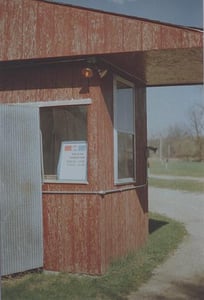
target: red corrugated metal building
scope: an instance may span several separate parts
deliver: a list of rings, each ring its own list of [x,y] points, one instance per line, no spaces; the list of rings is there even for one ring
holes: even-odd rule
[[[146,242],[148,234],[148,202],[146,160],[147,146],[146,107],[146,86],[154,86],[184,84],[199,84],[203,82],[202,63],[202,32],[199,30],[171,25],[148,20],[89,9],[34,0],[16,0],[8,1],[0,0],[0,21],[1,35],[0,60],[0,104],[33,105],[38,106],[42,141],[43,181],[42,186],[44,261],[44,270],[61,271],[94,274],[104,274],[111,261],[138,249]]]

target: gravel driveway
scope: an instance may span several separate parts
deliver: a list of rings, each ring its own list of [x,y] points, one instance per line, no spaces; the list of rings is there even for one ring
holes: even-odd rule
[[[204,195],[202,194],[190,193],[165,189],[149,188],[149,210],[153,212],[161,213],[184,223],[189,234],[180,245],[178,249],[174,253],[164,264],[155,269],[152,277],[149,282],[143,285],[138,292],[130,295],[128,299],[131,300],[149,299],[153,300],[157,299],[170,300],[174,299],[178,300],[182,299],[193,300],[204,299]]]

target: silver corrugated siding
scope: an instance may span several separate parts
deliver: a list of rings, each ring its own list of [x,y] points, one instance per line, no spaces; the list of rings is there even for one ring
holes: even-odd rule
[[[24,106],[13,106],[1,105],[0,108],[0,203],[1,237],[1,274],[5,275],[40,267],[43,265],[43,249],[42,226],[42,215],[40,153],[39,120],[39,114],[38,109]]]

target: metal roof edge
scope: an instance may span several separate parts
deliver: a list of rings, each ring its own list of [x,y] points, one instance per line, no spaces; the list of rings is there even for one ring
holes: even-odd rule
[[[103,13],[116,16],[130,18],[128,19],[133,19],[137,20],[144,21],[151,23],[168,26],[176,28],[184,29],[197,32],[204,32],[204,29],[190,26],[180,25],[175,24],[161,21],[152,19],[149,19],[141,17],[124,14],[112,12],[88,7],[77,5],[72,4],[68,3],[60,2],[57,0],[37,0],[35,1],[41,2],[45,2],[58,5],[67,6],[80,9],[92,11],[100,13]]]

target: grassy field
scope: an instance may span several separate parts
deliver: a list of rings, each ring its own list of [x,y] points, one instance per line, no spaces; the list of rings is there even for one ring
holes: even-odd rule
[[[180,176],[184,177],[184,178],[180,179],[176,178],[177,179],[154,178],[150,176],[148,180],[149,185],[154,187],[171,189],[184,191],[189,192],[204,193],[204,183],[202,182],[196,181],[196,177],[200,178],[204,178],[204,162],[193,162],[174,160],[170,160],[168,163],[162,162],[158,159],[150,159],[149,175],[161,175]],[[185,176],[189,176],[192,177],[192,180],[186,179]]]
[[[200,193],[204,193],[204,183],[193,180],[170,180],[153,178],[149,178],[148,181],[149,185],[154,187],[170,189],[177,190],[179,190],[187,192]]]
[[[165,162],[162,162],[158,159],[151,159],[149,160],[150,164],[150,172],[151,174],[160,175],[166,175],[185,176],[200,177],[204,177],[204,162],[195,162],[187,161],[173,160],[169,160],[167,165]]]
[[[151,277],[153,269],[167,258],[170,253],[176,248],[186,234],[186,230],[182,224],[159,215],[150,214],[149,225],[149,237],[145,247],[136,253],[134,253],[121,260],[114,262],[107,273],[103,276],[99,277],[83,276],[71,275],[62,273],[57,275],[35,274],[27,274],[19,278],[4,279],[2,283],[2,300],[48,300],[46,299],[66,300],[125,300],[130,292],[135,290],[144,282]]]

